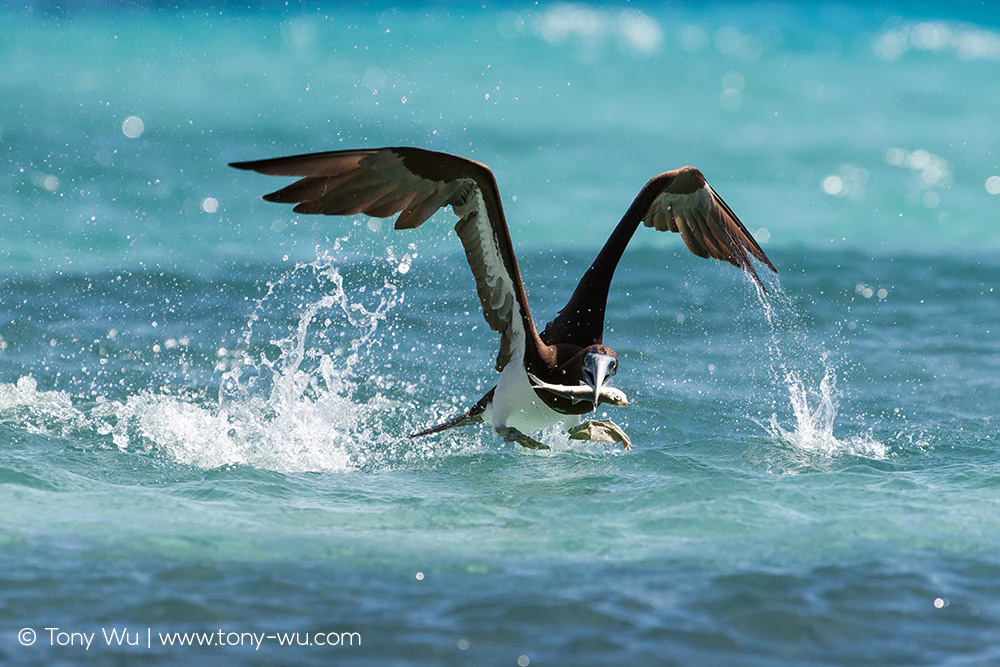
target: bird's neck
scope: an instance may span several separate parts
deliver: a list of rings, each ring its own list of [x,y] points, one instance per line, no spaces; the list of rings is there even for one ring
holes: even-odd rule
[[[656,195],[648,186],[636,198],[614,230],[591,265],[584,274],[566,305],[555,319],[549,323],[540,336],[546,344],[569,343],[583,346],[602,342],[604,321],[608,295],[614,273],[629,242]]]

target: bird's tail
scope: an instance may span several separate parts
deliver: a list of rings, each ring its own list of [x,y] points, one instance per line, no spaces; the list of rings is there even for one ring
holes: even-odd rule
[[[411,434],[407,437],[411,439],[436,433],[453,428],[467,425],[484,421],[483,416],[486,407],[492,400],[495,388],[489,391],[480,401],[465,413],[449,420],[416,433]]]
[[[473,417],[468,412],[459,416],[439,424],[416,433],[411,434],[407,437],[412,439],[440,432],[451,428],[463,426],[483,421],[482,416],[480,415]]]

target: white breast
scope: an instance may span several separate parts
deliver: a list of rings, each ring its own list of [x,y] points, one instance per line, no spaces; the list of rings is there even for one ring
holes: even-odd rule
[[[567,419],[567,415],[563,415],[546,406],[531,387],[521,358],[514,358],[507,364],[500,376],[491,405],[487,407],[484,417],[496,429],[512,427],[526,434],[549,427]]]

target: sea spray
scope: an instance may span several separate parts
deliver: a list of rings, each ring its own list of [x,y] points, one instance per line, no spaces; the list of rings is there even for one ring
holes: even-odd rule
[[[769,281],[767,292],[753,282],[768,328],[768,368],[772,383],[780,392],[773,395],[771,416],[766,420],[757,420],[769,436],[801,453],[816,453],[831,457],[843,454],[881,459],[888,455],[890,449],[868,433],[839,440],[833,433],[842,395],[837,388],[837,367],[825,342],[818,342],[809,334],[810,328],[803,324],[803,316],[796,306],[793,298],[784,291],[779,280],[775,278]],[[781,388],[787,397],[787,403],[781,400]],[[786,416],[778,417],[782,411]]]
[[[771,436],[799,450],[820,453],[832,456],[844,453],[855,456],[882,459],[888,455],[889,447],[874,439],[870,433],[851,437],[845,440],[839,439],[833,434],[840,398],[836,385],[836,370],[823,357],[824,373],[818,386],[810,386],[798,371],[788,371],[784,378],[792,408],[794,424],[791,429],[784,428],[774,413],[765,425]]]
[[[217,405],[211,408],[157,396],[138,397],[126,410],[133,421],[141,424],[141,434],[174,460],[205,467],[240,464],[283,471],[310,470],[341,471],[383,469],[399,462],[431,457],[448,450],[449,445],[434,441],[407,441],[405,434],[415,430],[413,388],[379,366],[372,351],[395,333],[386,323],[389,312],[404,300],[396,279],[409,267],[414,251],[397,256],[390,248],[383,260],[369,263],[359,284],[347,287],[340,263],[341,238],[331,251],[319,251],[314,262],[300,263],[269,284],[267,293],[258,303],[241,338],[242,349],[222,376]],[[434,406],[437,411],[446,411],[448,406]]]
[[[350,471],[379,470],[452,452],[479,449],[477,438],[408,440],[405,436],[425,423],[454,412],[452,404],[442,399],[429,405],[412,397],[417,390],[410,381],[395,378],[384,362],[392,356],[373,353],[396,335],[389,315],[405,298],[398,282],[415,257],[415,245],[402,254],[389,250],[382,260],[345,263],[340,239],[331,251],[318,251],[314,262],[299,263],[270,282],[265,295],[258,300],[234,351],[219,346],[215,368],[220,375],[217,397],[205,391],[173,390],[166,386],[131,391],[117,401],[100,395],[85,401],[64,391],[39,391],[35,379],[27,374],[13,384],[0,384],[0,420],[32,432],[78,439],[204,468],[244,465],[279,471]]]
[[[15,383],[0,384],[0,423],[15,425],[29,433],[54,434],[69,434],[73,429],[78,428],[83,417],[79,410],[74,407],[70,395],[63,391],[40,391],[35,378],[29,375],[19,377]]]

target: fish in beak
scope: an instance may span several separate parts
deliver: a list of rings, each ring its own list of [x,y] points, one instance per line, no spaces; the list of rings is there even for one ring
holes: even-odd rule
[[[589,353],[585,356],[583,366],[584,380],[588,386],[594,390],[594,396],[593,401],[595,410],[600,401],[601,390],[606,380],[615,374],[617,370],[617,362],[616,358],[610,355],[598,353]]]

